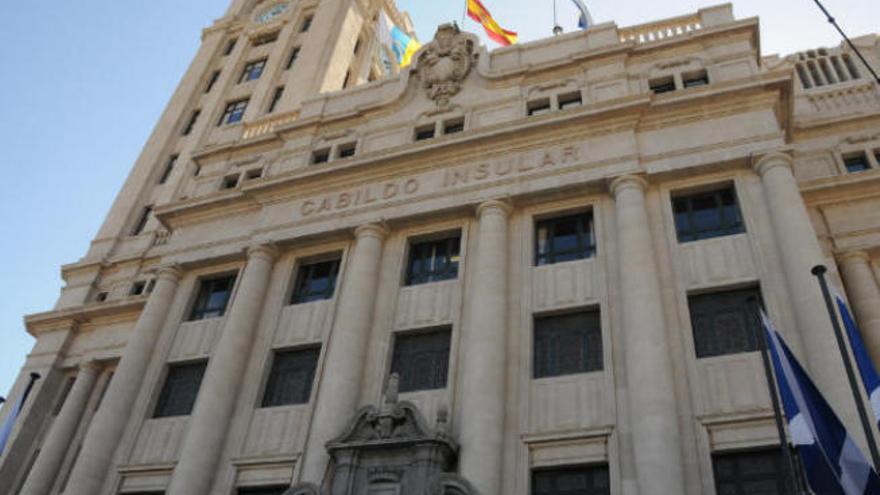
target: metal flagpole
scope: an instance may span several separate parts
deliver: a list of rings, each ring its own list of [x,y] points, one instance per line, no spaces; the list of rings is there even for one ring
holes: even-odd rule
[[[562,27],[558,24],[557,9],[557,0],[553,0],[553,19],[554,23],[553,32],[554,35],[560,35],[563,31]]]
[[[468,9],[468,1],[466,0],[464,2],[464,9],[462,15],[462,20],[461,22],[462,28],[464,27],[467,15]]]
[[[761,305],[756,296],[748,299],[752,303],[753,311],[753,317],[759,337],[758,341],[766,380],[770,394],[775,423],[785,466],[784,483],[787,492],[793,495],[799,495],[795,464],[788,441],[776,383],[770,359],[767,338],[763,323],[760,318]]]
[[[810,272],[817,277],[832,325],[840,353],[844,364],[851,389],[865,434],[875,470],[880,466],[880,459],[873,429],[870,424],[857,380],[849,353],[849,349],[845,341],[831,297],[825,276],[827,269],[824,265],[816,265]]]

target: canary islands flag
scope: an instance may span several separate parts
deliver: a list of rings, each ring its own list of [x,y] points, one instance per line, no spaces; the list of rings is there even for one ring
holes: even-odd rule
[[[379,16],[379,26],[377,35],[381,43],[385,46],[390,47],[395,56],[399,67],[403,68],[411,63],[413,55],[417,52],[421,45],[414,36],[409,35],[391,21],[384,9]]]
[[[488,36],[495,41],[504,46],[508,46],[517,42],[518,38],[518,33],[503,29],[492,16],[479,0],[467,0],[467,13],[469,17],[483,26]]]

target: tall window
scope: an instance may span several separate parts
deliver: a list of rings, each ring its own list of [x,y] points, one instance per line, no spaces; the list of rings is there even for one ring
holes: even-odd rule
[[[291,299],[291,304],[298,304],[321,300],[329,299],[333,297],[341,261],[339,258],[331,260],[307,264],[299,266],[293,293]]]
[[[406,276],[406,285],[414,285],[457,278],[458,274],[460,243],[460,232],[455,235],[442,239],[420,242],[411,244]]]
[[[165,380],[153,417],[157,418],[189,415],[195,403],[203,376],[207,365],[207,360],[202,362],[170,365]]]
[[[441,330],[437,330],[425,333],[397,334],[395,338],[394,349],[391,368],[391,373],[398,373],[400,377],[400,392],[446,388],[447,382],[451,332],[449,328]]]
[[[276,351],[262,402],[262,407],[272,407],[308,403],[311,392],[320,351],[320,347],[287,351]]]
[[[716,490],[719,495],[782,495],[790,492],[785,487],[783,471],[783,459],[779,449],[757,451],[717,454],[713,456],[713,466]]]
[[[304,18],[300,28],[300,33],[304,33],[308,31],[310,28],[313,21],[313,15],[309,15]]]
[[[761,293],[756,289],[744,289],[689,296],[689,306],[697,358],[708,357],[754,351],[759,349],[758,340],[760,330],[757,326],[757,306]]]
[[[267,110],[267,113],[271,113],[274,112],[283,95],[285,87],[281,86],[276,88],[273,94],[273,97]]]
[[[537,222],[535,239],[536,243],[535,251],[536,255],[535,264],[539,266],[594,257],[596,250],[593,216],[591,212],[577,214],[544,220]]]
[[[532,486],[531,495],[610,495],[610,479],[607,465],[595,465],[597,466],[567,467],[533,470],[532,475]]]
[[[136,236],[143,233],[149,220],[153,210],[152,206],[145,206],[140,216],[134,226],[131,233],[132,236]]]
[[[192,321],[223,316],[225,312],[235,281],[235,276],[224,276],[220,277],[202,280],[200,286],[199,291],[191,311],[189,320]]]
[[[197,122],[200,115],[200,110],[194,110],[189,120],[182,133],[185,136],[189,135],[193,130]]]
[[[603,354],[600,311],[594,310],[568,314],[535,318],[534,339],[534,379],[603,370]]]
[[[290,55],[289,55],[287,63],[284,70],[289,70],[294,64],[298,58],[300,51],[300,47],[294,47],[291,51]]]
[[[158,184],[162,185],[162,184],[166,183],[171,174],[178,159],[179,155],[175,154],[170,157],[159,179]]]
[[[238,82],[242,83],[258,79],[260,78],[265,68],[268,59],[263,59],[253,61],[246,64]]]
[[[224,51],[224,56],[227,56],[231,54],[234,49],[236,45],[237,40],[235,39],[231,39],[233,40],[229,40]]]
[[[745,232],[745,226],[737,204],[736,195],[733,186],[711,191],[677,196],[672,199],[677,233],[679,242],[686,242],[736,234]]]
[[[243,100],[239,100],[228,103],[223,114],[221,116],[218,126],[225,124],[231,124],[241,121],[247,108],[249,100],[244,98]]]
[[[221,70],[215,70],[212,74],[206,87],[204,93],[210,93],[213,88],[217,82],[221,74]]]

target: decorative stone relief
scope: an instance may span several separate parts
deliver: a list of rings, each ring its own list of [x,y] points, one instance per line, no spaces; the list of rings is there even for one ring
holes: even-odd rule
[[[467,77],[476,61],[475,46],[475,39],[473,35],[462,33],[455,24],[445,24],[438,27],[434,40],[425,46],[418,58],[416,70],[429,98],[435,101],[439,107],[444,108],[448,106],[451,98],[460,92],[463,80]]]

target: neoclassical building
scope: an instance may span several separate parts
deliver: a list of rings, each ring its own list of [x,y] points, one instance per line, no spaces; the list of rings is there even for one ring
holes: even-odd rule
[[[762,55],[758,19],[735,19],[730,4],[630,28],[604,22],[589,29],[491,51],[454,25],[441,25],[406,68],[400,69],[381,42],[380,18],[412,33],[411,20],[389,0],[234,0],[225,15],[203,31],[200,48],[90,247],[80,261],[61,267],[65,284],[54,309],[25,317],[27,331],[37,339],[2,414],[6,416],[33,372],[41,373],[0,460],[0,492],[27,495],[270,495],[575,495],[782,494],[779,442],[758,346],[754,312],[762,304],[859,442],[865,442],[812,266],[827,264],[832,282],[850,301],[875,361],[880,354],[880,88],[848,46],[816,48],[784,57]],[[866,34],[853,40],[872,64],[880,67],[880,37]]]

